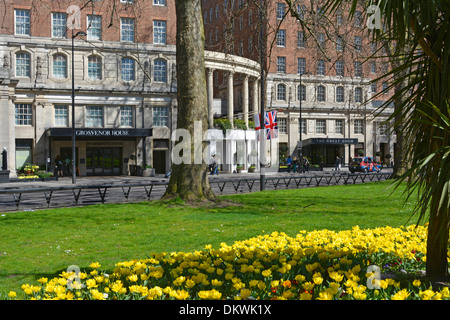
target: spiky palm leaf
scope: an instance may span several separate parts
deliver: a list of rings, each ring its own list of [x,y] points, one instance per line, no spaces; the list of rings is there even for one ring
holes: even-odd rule
[[[328,0],[324,8],[330,14],[343,5],[348,5],[350,18],[358,7],[376,4],[380,8],[383,30],[375,30],[371,33],[378,42],[388,46],[396,45],[390,59],[394,67],[381,78],[390,81],[390,88],[395,88],[395,92],[383,108],[397,105],[391,119],[395,119],[394,127],[401,124],[405,131],[405,141],[404,145],[405,159],[408,169],[397,181],[406,181],[409,196],[418,193],[417,208],[418,222],[428,218],[429,226],[427,249],[427,275],[435,277],[448,275],[448,246],[450,223],[450,76],[449,68],[450,56],[450,2],[446,0],[389,0],[369,1],[347,0]]]

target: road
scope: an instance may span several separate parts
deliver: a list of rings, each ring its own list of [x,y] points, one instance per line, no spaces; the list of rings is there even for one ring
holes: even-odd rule
[[[118,177],[78,177],[76,185],[72,184],[71,177],[61,178],[56,181],[13,182],[0,184],[0,212],[21,211],[29,211],[49,208],[80,206],[102,203],[121,203],[154,200],[160,199],[164,193],[169,179],[162,177],[143,177],[122,176]],[[345,170],[338,172],[326,170],[301,174],[282,172],[275,175],[267,175],[265,189],[269,190],[282,189],[294,189],[299,188],[360,183],[372,181],[385,180],[393,170],[384,169],[382,175],[376,173],[364,174],[351,174]],[[225,195],[260,191],[260,173],[241,173],[239,174],[225,174],[210,176],[210,184],[216,195]],[[25,190],[32,190],[35,192],[29,192]]]

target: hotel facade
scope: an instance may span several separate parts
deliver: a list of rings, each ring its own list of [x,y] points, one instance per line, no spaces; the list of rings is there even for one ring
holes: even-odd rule
[[[266,76],[266,110],[278,110],[279,147],[282,157],[298,157],[302,145],[302,154],[308,157],[311,163],[333,166],[337,156],[347,165],[353,156],[363,155],[375,157],[379,162],[390,162],[394,156],[395,135],[389,135],[390,124],[386,121],[392,112],[392,108],[387,108],[381,113],[376,109],[390,97],[387,82],[373,81],[389,70],[389,61],[383,58],[383,49],[371,40],[366,26],[365,7],[357,8],[353,20],[348,23],[346,15],[348,8],[338,9],[335,15],[324,17],[321,12],[322,1],[302,0],[292,1],[296,15],[291,14],[285,1],[264,1],[264,15],[262,27],[259,18],[261,1],[227,0],[221,1],[203,0],[206,49],[249,58],[260,62],[260,53],[264,51]],[[228,115],[229,120],[246,117],[248,113],[246,102],[246,79],[239,75],[217,71],[214,93],[216,98],[227,102],[231,100],[235,113]],[[309,30],[302,27],[297,18],[307,22]],[[264,34],[264,49],[261,49],[261,28]],[[250,109],[250,119],[259,109]],[[234,87],[234,94],[230,94],[230,86]],[[366,61],[369,56],[380,57]],[[369,99],[382,91],[375,99]]]
[[[140,174],[138,168],[153,167],[160,175],[170,171],[172,146],[171,135],[176,128],[177,100],[176,62],[176,24],[174,0],[40,0],[6,0],[0,3],[0,13],[3,19],[0,30],[0,146],[8,151],[7,162],[11,177],[17,177],[17,170],[29,163],[52,168],[57,156],[70,163],[72,156],[72,122],[75,123],[76,149],[76,167],[81,176]],[[266,110],[278,110],[279,146],[284,156],[297,157],[300,145],[313,164],[331,165],[337,155],[346,163],[360,151],[369,156],[393,154],[394,137],[387,134],[386,114],[375,117],[373,113],[381,101],[364,102],[384,85],[369,83],[387,69],[387,63],[371,65],[360,62],[368,50],[376,50],[362,35],[360,44],[354,30],[347,31],[342,21],[336,34],[347,37],[328,39],[329,33],[317,32],[316,40],[306,37],[293,17],[281,18],[286,9],[282,2],[268,1],[265,26],[267,54]],[[222,156],[222,171],[233,172],[240,163],[246,170],[251,163],[251,151],[258,148],[251,122],[260,109],[260,84],[258,11],[252,1],[222,1],[202,0],[206,47],[205,58],[208,98],[209,128],[215,128],[215,119],[226,118],[233,125],[238,119],[243,121],[247,130],[234,130],[234,139],[215,147],[215,152]],[[302,6],[312,7],[311,2],[299,3],[299,13],[313,14]],[[72,120],[72,91],[75,95],[75,116]],[[238,149],[245,149],[243,159],[237,159]],[[350,41],[351,36],[352,50],[348,50]]]
[[[117,175],[140,174],[138,169],[151,165],[159,175],[170,171],[172,144],[170,140],[172,131],[176,128],[177,110],[176,52],[175,48],[176,26],[175,6],[173,0],[120,0],[115,1],[49,0],[5,0],[0,5],[0,11],[3,20],[0,26],[0,140],[0,146],[8,151],[7,163],[11,178],[17,176],[17,170],[28,163],[52,168],[58,155],[71,169],[72,149],[72,88],[75,94],[75,107],[76,167],[80,176]],[[219,70],[233,70],[248,77],[257,78],[259,74],[259,64],[246,58],[214,52],[205,52],[205,66]],[[211,120],[213,112],[221,112],[220,106],[214,111],[211,104]]]

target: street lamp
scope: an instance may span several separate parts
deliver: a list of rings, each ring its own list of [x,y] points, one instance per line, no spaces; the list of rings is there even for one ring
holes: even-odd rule
[[[74,80],[75,76],[74,69],[74,39],[78,36],[87,36],[86,32],[80,31],[75,34],[73,32],[73,28],[72,30],[72,43],[71,50],[72,56],[71,60],[72,68],[72,184],[76,184],[76,160],[75,133],[75,85]]]
[[[305,75],[309,75],[312,73],[308,72],[304,72],[299,74],[299,78],[300,82],[299,87],[299,127],[300,131],[299,142],[298,148],[299,148],[298,154],[299,152],[299,160],[300,162],[299,164],[301,167],[303,159],[302,161],[303,156],[302,149],[303,148],[302,143],[302,129],[303,131],[302,124],[302,76]],[[306,95],[306,89],[305,91],[305,97]]]

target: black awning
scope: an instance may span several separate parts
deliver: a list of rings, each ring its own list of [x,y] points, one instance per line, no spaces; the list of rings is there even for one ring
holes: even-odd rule
[[[303,141],[303,146],[310,145],[338,145],[353,144],[357,144],[359,139],[355,138],[311,138]]]
[[[142,138],[152,136],[152,129],[150,128],[147,129],[141,128],[136,129],[132,128],[76,128],[75,133],[76,139],[81,140],[91,139],[114,140],[125,140],[138,138]],[[47,131],[47,135],[51,138],[72,138],[72,128],[48,128]]]

